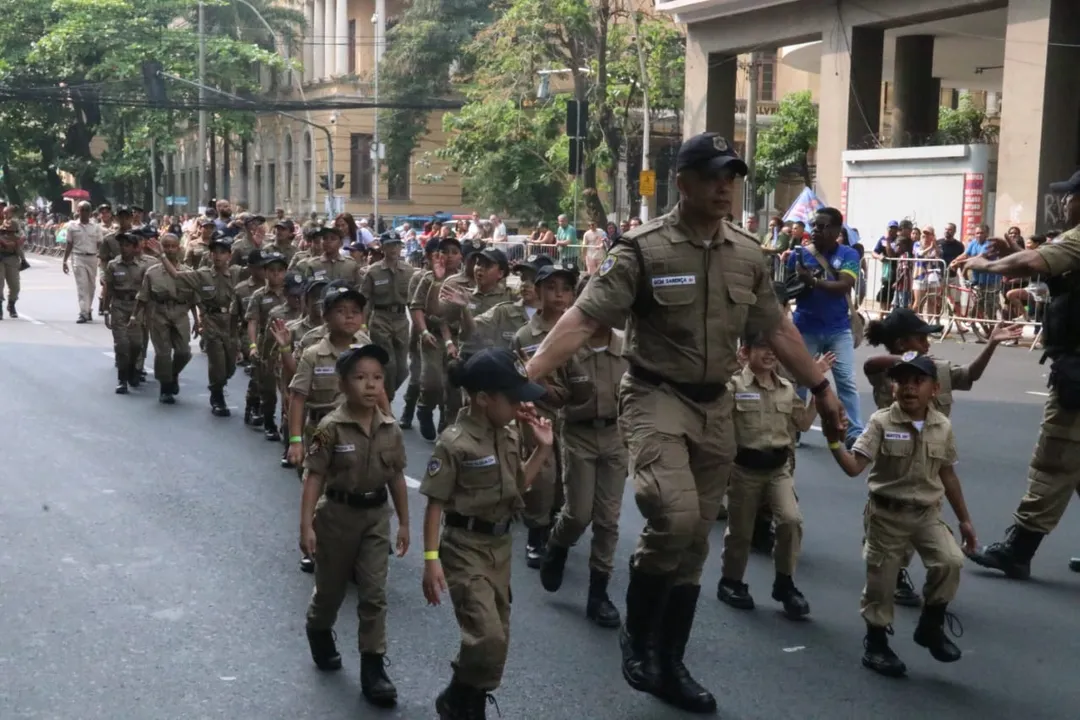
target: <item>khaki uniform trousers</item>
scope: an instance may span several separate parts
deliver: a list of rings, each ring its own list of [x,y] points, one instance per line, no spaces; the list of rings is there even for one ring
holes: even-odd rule
[[[8,255],[0,255],[0,300],[4,299],[5,284],[7,288],[6,302],[8,306],[14,305],[18,300],[21,288],[20,271],[20,265],[21,261],[19,252]]]
[[[775,526],[775,541],[773,552],[775,569],[778,574],[793,576],[800,551],[803,534],[803,523],[794,488],[794,483],[789,462],[782,467],[771,471],[754,470],[734,465],[727,490],[729,512],[724,538],[722,576],[740,583],[744,576],[749,556],[755,523],[763,503],[770,508]]]
[[[459,653],[452,664],[455,679],[462,684],[489,692],[496,690],[501,682],[509,647],[511,595],[510,587],[512,543],[510,534],[497,537],[479,534],[464,529],[444,527],[439,552],[445,578],[461,634]]]
[[[72,271],[75,277],[80,316],[91,317],[94,296],[97,286],[99,263],[97,255],[84,255],[76,253],[73,257],[73,264]]]
[[[315,586],[307,611],[307,629],[328,630],[332,628],[345,598],[350,580],[355,576],[357,584],[359,629],[358,646],[361,653],[386,654],[386,590],[390,544],[390,513],[387,505],[375,508],[353,508],[322,497],[316,508],[313,526],[316,534]]]
[[[415,323],[410,325],[408,352],[408,383],[410,387],[416,387],[418,392],[420,387],[421,369],[421,364],[420,333]]]
[[[866,582],[861,599],[861,615],[869,625],[881,627],[891,625],[894,614],[894,596],[897,576],[908,545],[914,546],[927,570],[923,594],[927,605],[938,605],[951,602],[957,593],[964,556],[948,525],[941,519],[940,506],[893,508],[886,508],[871,496],[864,511],[864,541],[863,556],[866,563]]]
[[[410,329],[408,319],[403,313],[392,313],[388,311],[376,311],[369,328],[372,341],[384,349],[390,355],[390,362],[385,369],[384,380],[387,397],[392,400],[397,390],[406,380],[409,370],[408,345]]]
[[[627,476],[628,456],[617,425],[595,428],[586,423],[576,424],[564,423],[562,434],[562,458],[564,501],[549,541],[559,547],[568,548],[575,544],[592,524],[592,539],[589,563],[590,569],[610,576],[613,571],[622,501]]]
[[[149,336],[154,348],[154,376],[159,383],[170,383],[177,379],[183,369],[191,359],[190,340],[191,332],[190,319],[185,306],[175,305],[167,305],[156,309],[149,319]]]
[[[1046,534],[1056,528],[1075,491],[1080,494],[1080,412],[1063,410],[1060,406],[1056,390],[1052,389],[1044,409],[1044,416],[1039,435],[1029,467],[1027,489],[1014,515],[1015,521],[1023,527],[1034,532]]]
[[[420,340],[421,365],[419,406],[433,409],[444,403],[444,394],[447,383],[445,377],[448,359],[442,341],[437,341],[437,347],[432,347]]]
[[[698,585],[709,548],[709,535],[722,503],[736,450],[733,421],[733,400],[728,392],[710,403],[695,403],[665,386],[655,387],[625,374],[621,382],[619,425],[627,444],[636,503],[647,523],[639,538],[633,561],[634,567],[647,574],[671,576],[672,585]]]
[[[138,323],[133,327],[128,327],[128,323],[132,316],[134,308],[134,301],[119,301],[113,300],[110,306],[110,320],[114,349],[115,363],[117,368],[124,371],[134,370],[141,348],[144,330]]]
[[[252,361],[252,381],[255,386],[254,392],[258,400],[260,411],[264,419],[264,424],[274,422],[274,414],[277,407],[278,369],[280,365],[280,354],[274,342],[268,336],[260,339],[258,359]],[[249,393],[253,389],[249,382]]]
[[[202,322],[202,336],[205,344],[204,351],[207,358],[209,385],[214,386],[224,386],[236,371],[236,354],[235,336],[231,331],[229,316],[225,313],[211,313],[203,312],[201,316]]]

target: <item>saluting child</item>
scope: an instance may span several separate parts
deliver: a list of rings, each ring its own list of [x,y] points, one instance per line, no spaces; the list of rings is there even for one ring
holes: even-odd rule
[[[424,521],[424,555],[423,590],[429,605],[440,605],[442,593],[448,589],[462,635],[450,685],[435,699],[440,719],[483,718],[488,695],[500,686],[508,650],[510,622],[511,520],[524,506],[522,496],[551,455],[553,439],[552,423],[537,415],[531,403],[545,395],[545,387],[529,381],[523,363],[508,349],[486,349],[465,360],[450,363],[449,380],[468,394],[469,403],[438,439],[419,492],[429,499]],[[537,445],[526,462],[521,460],[517,430],[509,426],[514,421],[529,428]]]
[[[954,466],[957,460],[955,439],[949,419],[931,406],[939,388],[938,367],[932,358],[911,351],[886,372],[894,384],[894,404],[875,413],[849,453],[836,436],[829,435],[829,447],[841,468],[853,478],[869,467],[869,497],[864,513],[864,557],[867,575],[861,601],[861,613],[866,624],[863,666],[893,678],[906,674],[906,666],[889,646],[888,637],[893,621],[895,581],[909,544],[914,546],[928,572],[924,591],[926,599],[913,639],[940,662],[953,662],[961,658],[961,651],[945,634],[945,625],[959,637],[963,630],[947,610],[958,589],[964,555],[940,512],[942,496],[947,499],[957,517],[965,551],[974,552],[978,541]]]

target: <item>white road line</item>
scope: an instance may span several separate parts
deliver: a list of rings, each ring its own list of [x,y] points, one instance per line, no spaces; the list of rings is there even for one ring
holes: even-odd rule
[[[421,485],[420,481],[419,481],[411,477],[407,476],[405,477],[406,485],[410,488],[419,489]]]
[[[1027,391],[1026,394],[1043,397],[1049,397],[1050,394],[1048,392],[1034,391]]]
[[[45,323],[37,320],[29,316],[24,313],[19,313],[19,318],[29,321],[33,325],[41,326],[45,325]]]
[[[811,427],[811,431],[812,430],[820,432],[822,431],[822,428],[821,427],[816,425],[812,425]]]

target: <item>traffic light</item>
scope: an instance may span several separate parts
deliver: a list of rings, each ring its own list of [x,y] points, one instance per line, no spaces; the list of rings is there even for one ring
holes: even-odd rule
[[[335,174],[335,189],[339,189],[339,190],[344,188],[345,174]]]
[[[167,104],[167,97],[165,88],[164,79],[161,74],[163,68],[161,63],[154,60],[142,62],[142,69],[144,84],[150,103],[162,106]]]
[[[566,115],[566,131],[570,141],[569,154],[569,162],[568,173],[574,176],[580,175],[584,170],[585,139],[587,135],[588,123],[588,103],[571,100],[567,102]]]
[[[318,182],[319,188],[323,190],[329,190],[327,179],[326,175],[320,175]]]

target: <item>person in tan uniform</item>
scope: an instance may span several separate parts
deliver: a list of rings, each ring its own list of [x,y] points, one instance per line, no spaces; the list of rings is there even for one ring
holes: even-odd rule
[[[92,321],[92,305],[98,271],[98,255],[104,235],[102,228],[91,220],[91,206],[89,202],[83,201],[78,204],[78,219],[70,221],[66,226],[67,235],[62,267],[64,274],[70,274],[69,260],[74,254],[74,271],[80,312],[76,322],[80,324]]]
[[[1046,279],[1051,294],[1043,326],[1044,363],[1047,358],[1052,361],[1048,381],[1050,393],[1046,401],[1039,435],[1029,467],[1027,489],[1013,515],[1013,523],[1003,541],[994,543],[971,555],[970,559],[981,566],[1000,571],[1010,578],[1025,579],[1030,576],[1030,563],[1043,538],[1056,527],[1074,494],[1080,491],[1080,321],[1080,214],[1080,174],[1080,170],[1068,180],[1050,185],[1051,192],[1063,196],[1062,207],[1068,229],[1052,242],[992,261],[983,256],[966,258],[964,266],[973,271],[991,272],[1014,278],[1038,275]]]
[[[293,256],[288,269],[293,270],[302,262],[313,257],[317,257],[322,254],[322,235],[315,232],[322,229],[318,224],[312,225],[306,223],[303,232],[303,244]]]
[[[98,250],[98,257],[100,269],[102,273],[109,262],[120,254],[119,245],[116,236],[120,233],[129,232],[132,228],[132,220],[133,216],[130,207],[123,205],[118,205],[113,216],[113,222],[109,224],[101,223],[103,238]],[[99,315],[103,313],[99,298]]]
[[[249,262],[253,254],[253,250],[262,250],[262,240],[265,229],[265,218],[260,215],[255,215],[248,213],[241,213],[232,225],[239,228],[239,234],[234,238],[231,264],[241,268],[241,280],[245,279],[251,270]]]
[[[434,414],[436,407],[443,406],[439,424],[444,426],[449,419],[448,412],[444,405],[446,392],[445,368],[449,358],[448,353],[453,344],[452,330],[439,314],[445,305],[438,300],[443,282],[458,272],[462,257],[460,244],[455,238],[430,239],[425,249],[431,257],[431,269],[425,272],[418,282],[410,302],[413,321],[420,331],[421,355],[420,393],[416,415],[421,435],[425,440],[434,441],[437,435]]]
[[[452,326],[460,328],[458,336],[459,353],[465,358],[488,346],[484,342],[484,338],[470,336],[469,327],[475,328],[475,317],[479,316],[499,305],[514,301],[514,294],[507,286],[505,280],[510,271],[510,264],[504,252],[496,248],[485,248],[475,253],[474,272],[475,287],[469,292],[447,283],[442,292],[462,296],[464,303],[455,303],[454,308],[447,312]]]
[[[127,394],[129,386],[140,385],[136,364],[141,347],[141,327],[128,324],[134,313],[137,295],[147,266],[136,258],[136,250],[139,239],[133,234],[125,233],[118,236],[122,253],[107,265],[104,275],[105,281],[102,304],[104,308],[106,326],[112,331],[115,358],[118,375],[117,394]]]
[[[926,648],[939,662],[953,662],[961,658],[961,652],[945,633],[946,622],[953,627],[947,608],[957,593],[965,555],[940,513],[941,499],[947,499],[957,517],[965,551],[972,552],[978,543],[954,466],[957,461],[956,441],[948,418],[930,406],[938,387],[937,366],[932,358],[910,351],[888,373],[894,384],[894,405],[875,413],[849,453],[839,441],[843,435],[834,429],[827,433],[830,450],[842,469],[853,478],[871,466],[868,478],[869,497],[864,514],[864,556],[867,574],[860,610],[867,627],[862,665],[885,676],[898,677],[906,674],[906,666],[889,646],[887,638],[893,621],[895,580],[909,543],[914,545],[926,568],[925,603],[914,636],[915,643]]]
[[[129,323],[140,325],[144,332],[148,332],[154,347],[154,375],[159,384],[159,403],[173,405],[179,390],[179,375],[191,359],[190,338],[198,336],[199,320],[195,308],[197,298],[193,288],[177,280],[161,262],[149,266],[144,274],[136,302],[135,312]],[[179,264],[180,242],[174,234],[164,234],[159,240],[162,253],[178,271],[190,270],[189,266]],[[197,332],[191,333],[193,325]]]
[[[386,372],[387,396],[392,400],[398,388],[405,382],[408,372],[408,342],[410,329],[407,313],[410,286],[415,271],[401,259],[402,240],[395,231],[383,235],[381,240],[385,250],[383,259],[371,265],[365,275],[360,289],[364,296],[370,299],[372,310],[369,326],[369,331],[375,343],[387,350],[391,358]]]
[[[791,458],[794,453],[795,433],[808,431],[816,415],[813,397],[806,406],[798,397],[793,384],[779,375],[776,357],[764,336],[759,333],[745,337],[739,352],[745,366],[728,381],[727,391],[734,399],[733,425],[737,449],[728,489],[728,519],[724,537],[722,575],[717,588],[718,599],[737,609],[754,609],[754,602],[744,578],[756,521],[762,501],[768,503],[775,528],[773,554],[776,572],[771,597],[781,603],[788,619],[801,619],[810,613],[808,602],[792,581],[803,535],[802,518],[794,488]],[[828,363],[818,363],[821,373],[828,372]]]
[[[444,720],[484,719],[487,696],[500,686],[509,646],[511,596],[512,520],[523,507],[522,496],[552,452],[553,432],[549,422],[533,413],[529,403],[546,394],[543,386],[528,381],[522,364],[511,351],[490,348],[474,355],[466,362],[455,361],[450,364],[449,380],[469,393],[469,403],[441,435],[430,458],[420,491],[428,500],[423,526],[424,548],[423,592],[428,604],[439,605],[448,589],[462,636],[450,684],[436,699],[436,710]],[[521,460],[517,432],[510,426],[516,419],[518,427],[529,426],[538,445],[526,461]]]
[[[281,440],[275,417],[276,399],[276,365],[277,357],[272,342],[267,341],[270,336],[268,332],[270,313],[274,308],[287,302],[284,287],[287,263],[283,255],[275,253],[269,254],[263,253],[261,264],[265,274],[266,284],[253,293],[248,303],[245,317],[247,324],[247,340],[253,366],[252,378],[256,383],[265,439],[276,442]]]
[[[462,359],[461,337],[462,327],[462,308],[446,302],[443,298],[444,290],[450,293],[447,297],[451,298],[460,295],[471,296],[477,289],[477,270],[483,245],[478,241],[465,238],[460,240],[462,256],[462,265],[458,273],[448,274],[446,279],[435,295],[439,313],[448,332],[448,336],[444,342],[446,362],[452,359]],[[450,386],[446,381],[446,370],[444,365],[442,382],[443,388],[442,409],[437,429],[440,433],[457,414],[463,403],[463,396],[460,391]]]
[[[216,231],[216,224],[212,218],[202,217],[197,222],[197,235],[190,238],[184,252],[183,264],[192,269],[210,265],[209,250],[209,245],[213,238]]]
[[[883,319],[870,322],[866,329],[866,340],[872,346],[884,346],[888,354],[871,357],[864,364],[864,373],[871,385],[875,404],[878,409],[890,407],[893,401],[893,386],[886,373],[907,352],[930,353],[930,336],[941,333],[944,327],[926,323],[914,311],[904,308],[895,308]],[[1000,343],[1022,335],[1022,326],[1000,325],[994,328],[984,349],[974,361],[966,366],[956,365],[944,360],[935,359],[938,375],[939,390],[932,400],[932,407],[949,418],[953,403],[953,391],[969,391],[981,377]],[[920,607],[921,600],[908,571],[915,549],[910,546],[898,575],[894,600],[895,604],[908,607]]]
[[[288,460],[287,453],[288,445],[286,432],[288,425],[288,381],[293,373],[285,365],[283,359],[291,354],[291,341],[285,347],[278,342],[276,329],[287,332],[287,325],[303,317],[303,305],[306,283],[300,273],[286,271],[284,286],[286,302],[272,309],[268,315],[265,358],[272,358],[272,362],[276,393],[281,399],[281,416],[279,426],[283,435],[283,446],[280,464],[283,468],[300,467]]]
[[[342,665],[332,631],[351,578],[356,577],[358,598],[358,644],[361,657],[360,677],[363,696],[375,706],[394,706],[398,692],[385,671],[388,556],[390,549],[390,518],[386,508],[388,497],[393,501],[398,523],[395,544],[398,557],[404,557],[409,547],[409,511],[405,475],[406,457],[402,434],[393,418],[377,406],[383,391],[383,372],[389,356],[375,344],[346,349],[332,366],[346,401],[320,421],[306,456],[300,520],[300,546],[307,555],[316,558],[314,590],[307,610],[306,631],[313,660],[320,670],[338,670]]]
[[[254,375],[248,338],[246,314],[251,298],[255,291],[265,286],[265,269],[262,264],[263,255],[261,249],[254,249],[249,252],[246,264],[242,267],[229,261],[237,280],[233,304],[230,309],[237,346],[240,350],[240,357],[237,364],[245,368],[250,378],[247,388],[244,418],[245,424],[262,427],[262,414],[259,406],[260,398],[257,377]],[[248,277],[240,279],[245,271]]]
[[[700,574],[708,552],[709,532],[719,511],[736,450],[732,422],[733,400],[726,392],[726,382],[737,369],[737,340],[748,332],[765,332],[778,358],[815,397],[825,427],[842,425],[844,412],[791,321],[782,316],[757,239],[723,218],[731,209],[736,177],[746,174],[746,166],[723,137],[708,132],[685,140],[675,162],[680,199],[673,211],[627,232],[613,247],[577,301],[549,333],[528,365],[530,378],[545,378],[568,361],[600,326],[626,327],[629,370],[620,386],[620,429],[627,443],[636,503],[647,521],[631,564],[625,619],[620,635],[623,675],[628,684],[683,709],[701,713],[716,712],[716,698],[692,678],[683,661],[700,593]]]
[[[21,258],[18,242],[19,232],[17,225],[9,221],[5,221],[0,224],[0,299],[3,298],[5,286],[7,286],[7,310],[10,318],[18,318],[16,307],[21,287],[19,272],[20,272]],[[4,313],[0,309],[0,320]]]
[[[287,258],[290,268],[293,267],[292,261],[299,249],[294,242],[295,234],[295,226],[292,220],[286,218],[277,220],[274,225],[275,237],[273,242],[269,243],[264,246],[263,250],[267,252],[276,252],[282,254]]]
[[[480,347],[501,347],[509,349],[518,330],[529,322],[539,308],[539,297],[536,291],[534,282],[537,273],[541,267],[554,263],[547,255],[538,254],[514,265],[513,270],[519,277],[520,282],[519,289],[520,299],[502,302],[476,316],[471,314],[463,315],[463,339]]]
[[[403,429],[411,429],[414,416],[421,390],[421,372],[422,368],[421,351],[421,335],[418,323],[413,320],[410,325],[408,352],[408,382],[405,394],[403,412],[398,425]],[[437,241],[433,242],[429,241],[425,246],[424,251],[423,267],[415,271],[410,279],[407,294],[410,304],[421,278],[433,268],[432,257],[439,252],[439,246]],[[411,319],[413,314],[410,306],[409,314]]]
[[[560,589],[569,550],[591,525],[593,534],[589,561],[590,577],[585,616],[601,627],[618,628],[621,621],[618,611],[608,596],[607,588],[614,569],[614,556],[618,539],[618,526],[627,473],[627,452],[617,426],[619,383],[628,366],[623,354],[624,342],[622,335],[607,327],[600,327],[578,354],[578,360],[595,388],[592,397],[584,403],[566,405],[560,412],[560,445],[562,453],[564,500],[548,541],[540,570],[540,578],[545,591],[556,592]],[[588,279],[587,275],[578,282],[578,293],[583,290]]]
[[[360,268],[354,260],[341,256],[342,239],[336,230],[330,227],[326,227],[313,231],[313,235],[321,237],[322,255],[311,257],[297,264],[296,269],[300,271],[306,279],[328,280],[326,281],[342,280],[359,289],[362,278]]]

